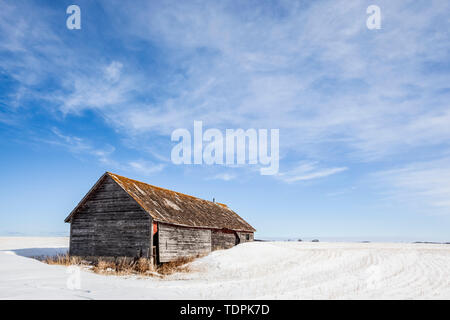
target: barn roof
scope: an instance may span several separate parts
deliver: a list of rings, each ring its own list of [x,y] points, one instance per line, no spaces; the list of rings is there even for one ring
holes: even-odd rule
[[[126,192],[151,216],[154,221],[183,226],[221,229],[225,228],[237,231],[248,231],[252,232],[257,231],[237,214],[226,205],[205,200],[177,192],[155,186],[108,172],[106,172],[97,182],[94,186],[65,220],[65,222],[69,222],[78,209],[88,198],[90,193],[94,191],[96,188],[106,176],[110,177]]]

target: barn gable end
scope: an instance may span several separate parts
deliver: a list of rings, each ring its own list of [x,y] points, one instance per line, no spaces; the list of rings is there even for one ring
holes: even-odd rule
[[[151,218],[112,178],[105,174],[77,207],[70,216],[71,226],[70,249],[70,254],[77,256],[135,256],[139,255],[148,256],[151,252]]]

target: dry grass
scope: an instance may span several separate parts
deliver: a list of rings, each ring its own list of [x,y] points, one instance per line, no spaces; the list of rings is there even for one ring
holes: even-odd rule
[[[99,259],[91,261],[83,260],[78,257],[72,257],[67,254],[63,255],[40,257],[35,258],[50,265],[62,265],[66,266],[73,265],[77,265],[91,269],[93,272],[101,274],[126,275],[136,275],[157,277],[161,278],[176,273],[185,273],[191,271],[187,264],[201,256],[182,258],[178,260],[158,265],[154,265],[151,260],[146,258],[132,259],[123,257],[112,259]]]
[[[199,256],[194,256],[196,257],[191,257],[181,258],[177,260],[170,262],[162,264],[158,266],[157,271],[159,274],[166,275],[170,275],[176,273],[184,272],[185,273],[190,272],[191,270],[187,264],[195,260],[195,259],[201,257]]]
[[[131,259],[122,257],[124,258],[118,258],[114,260],[106,260],[100,259],[93,263],[93,271],[97,273],[123,275],[135,274],[142,275],[157,276],[157,268],[152,264],[150,259],[143,258],[135,259]]]
[[[67,254],[57,254],[59,255],[51,256],[39,257],[35,257],[36,259],[44,262],[50,265],[63,265],[67,266],[72,265],[77,265],[81,264],[81,259],[78,257],[72,257]]]

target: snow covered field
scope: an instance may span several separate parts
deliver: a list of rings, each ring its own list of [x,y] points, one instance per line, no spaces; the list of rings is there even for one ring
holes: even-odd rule
[[[67,282],[72,275],[67,267],[47,265],[28,257],[39,255],[49,255],[65,252],[69,243],[67,238],[16,238],[0,238],[0,299],[431,299],[450,299],[450,245],[429,244],[381,243],[322,243],[300,242],[258,242],[243,244],[228,250],[217,251],[190,264],[195,272],[184,274],[175,274],[164,280],[131,276],[108,276],[95,274],[83,269],[80,274],[80,289],[69,290]]]

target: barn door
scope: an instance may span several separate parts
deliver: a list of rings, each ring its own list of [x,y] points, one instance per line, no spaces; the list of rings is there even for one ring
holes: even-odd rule
[[[240,238],[237,232],[235,231],[234,230],[235,240],[235,245],[238,245],[240,242]]]
[[[154,260],[154,263],[159,263],[159,236],[158,225],[155,221],[153,224],[152,231],[152,243],[151,254]]]

